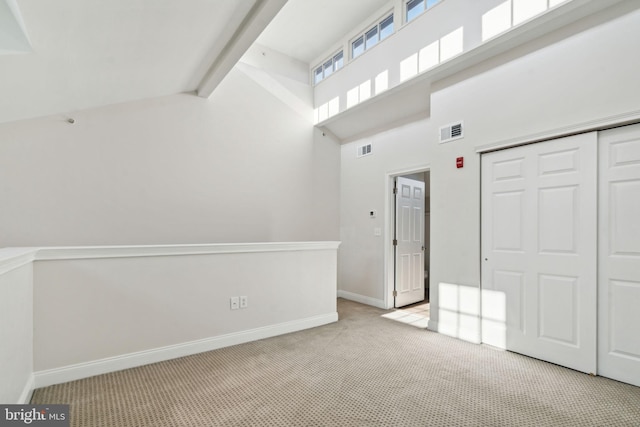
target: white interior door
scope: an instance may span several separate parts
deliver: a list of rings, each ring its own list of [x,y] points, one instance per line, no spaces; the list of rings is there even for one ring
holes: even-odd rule
[[[400,307],[424,300],[425,293],[424,286],[424,227],[425,183],[402,177],[397,177],[396,182],[396,238],[396,263],[395,294],[395,307]]]
[[[607,377],[640,386],[640,125],[633,125],[605,131],[600,133],[600,151],[599,270],[599,316],[598,373]]]
[[[596,318],[597,136],[596,132],[494,152],[482,156],[482,340],[486,343],[589,373],[596,373]]]

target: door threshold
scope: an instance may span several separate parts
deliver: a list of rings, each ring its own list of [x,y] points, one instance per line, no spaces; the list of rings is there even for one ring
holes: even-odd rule
[[[428,301],[423,301],[405,307],[393,309],[389,312],[382,315],[382,317],[419,328],[426,329],[428,325],[430,317],[430,305]]]

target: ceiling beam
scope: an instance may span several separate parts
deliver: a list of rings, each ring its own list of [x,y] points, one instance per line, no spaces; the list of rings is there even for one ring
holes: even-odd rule
[[[217,56],[201,80],[196,90],[197,95],[204,98],[208,98],[213,92],[218,85],[277,14],[288,0],[256,0],[255,4],[251,8],[225,46]]]

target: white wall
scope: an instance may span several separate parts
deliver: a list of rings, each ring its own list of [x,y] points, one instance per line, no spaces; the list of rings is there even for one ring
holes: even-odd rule
[[[235,67],[209,99],[183,94],[69,113],[77,121],[72,126],[63,115],[0,124],[0,246],[83,245],[271,241],[335,240],[338,236],[339,146],[312,128],[312,90],[308,83],[307,68],[281,60],[275,67],[273,56],[263,58],[264,68],[259,58]]]
[[[640,87],[637,83],[637,71],[640,67],[640,57],[629,53],[635,51],[640,37],[640,13],[636,2],[623,2],[597,15],[585,19],[435,84],[432,88],[431,118],[342,146],[341,183],[341,241],[339,276],[339,289],[375,301],[384,301],[384,238],[373,236],[373,224],[365,215],[371,208],[385,213],[387,174],[429,164],[431,172],[431,308],[432,326],[443,332],[473,341],[479,341],[479,308],[478,291],[480,284],[480,156],[475,149],[494,143],[534,140],[546,135],[556,135],[600,121],[614,121],[639,114]],[[465,139],[441,145],[437,143],[437,128],[460,119],[465,123]],[[356,146],[365,142],[373,144],[373,155],[356,159]],[[441,301],[439,291],[443,286],[448,290],[457,289],[458,301]],[[443,321],[438,307],[443,304],[458,311]],[[456,170],[455,158],[464,155],[466,167]],[[375,225],[383,227],[390,219],[380,214]]]
[[[301,242],[183,246],[179,247],[47,248],[39,250],[34,264],[33,283],[34,330],[33,343],[35,383],[38,387],[168,359],[316,326],[336,321],[336,267],[338,242]],[[236,310],[230,309],[230,297],[248,296],[248,307]]]
[[[124,246],[25,248],[0,248],[0,403],[28,403],[33,388],[46,386],[301,330],[337,321],[336,301],[337,251],[340,242],[313,242]],[[249,297],[247,306],[231,310],[230,297]]]
[[[313,128],[312,88],[308,83],[308,67],[272,51],[254,47],[221,83],[210,99],[182,94],[9,123],[0,124],[0,247],[186,244],[231,242],[332,241],[339,237],[339,145]],[[0,402],[16,403],[32,390],[32,370],[36,369],[36,387],[300,329],[336,320],[336,249],[329,251],[263,253],[259,254],[191,255],[76,260],[39,260],[34,267],[32,288],[32,264],[0,274]],[[248,295],[250,307],[232,312],[229,308],[229,296]]]
[[[388,87],[391,88],[401,83],[400,63],[411,56],[418,54],[420,50],[461,28],[463,37],[463,49],[467,51],[481,44],[481,16],[504,0],[486,0],[469,2],[465,0],[446,0],[432,7],[409,23],[402,25],[404,8],[398,5],[395,9],[394,23],[396,33],[383,40],[360,56],[350,61],[333,76],[324,80],[315,86],[315,107],[321,105],[340,95],[340,112],[347,108],[347,92],[366,81],[372,81],[372,95],[376,93],[374,81],[377,75],[385,71],[388,71]],[[345,57],[350,56],[351,44],[346,44]]]
[[[33,361],[33,272],[31,263],[20,262],[16,264],[15,251],[0,250],[0,403],[8,404],[27,403],[30,397],[32,383]]]
[[[341,181],[341,242],[339,264],[339,290],[352,294],[365,296],[373,300],[360,300],[378,306],[384,306],[384,236],[374,236],[374,228],[385,229],[390,209],[385,202],[385,189],[387,185],[387,173],[397,172],[401,175],[405,175],[407,171],[421,169],[428,166],[430,149],[425,140],[429,132],[428,122],[421,121],[367,138],[367,143],[372,143],[372,155],[356,158],[357,147],[363,140],[342,146]],[[374,209],[379,213],[375,219],[370,219],[367,212]],[[432,174],[431,180],[433,192],[434,179]],[[434,208],[432,199],[432,213]]]

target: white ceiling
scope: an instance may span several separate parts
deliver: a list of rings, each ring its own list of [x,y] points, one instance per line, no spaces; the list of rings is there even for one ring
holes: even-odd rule
[[[257,42],[306,63],[314,61],[328,49],[340,42],[341,38],[353,30],[357,30],[367,18],[390,1],[386,0],[289,0],[276,17],[260,36]]]
[[[237,33],[241,25],[247,26],[246,18],[252,13],[256,0],[18,0],[17,4],[21,19],[32,49],[29,53],[0,55],[0,122],[70,111],[110,104],[195,90],[223,49]],[[0,3],[13,4],[15,0],[0,0]]]
[[[267,26],[257,42],[307,63],[319,56],[389,0],[288,0],[253,0],[0,0],[0,22],[11,23],[11,32],[6,24],[0,29],[0,123],[22,119],[62,113],[105,105],[190,91],[207,96],[260,33]],[[5,46],[19,46],[14,49],[1,49]]]
[[[31,48],[25,32],[23,24],[20,18],[19,8],[15,0],[5,0],[0,2],[0,55],[4,54],[24,52],[30,52]]]

